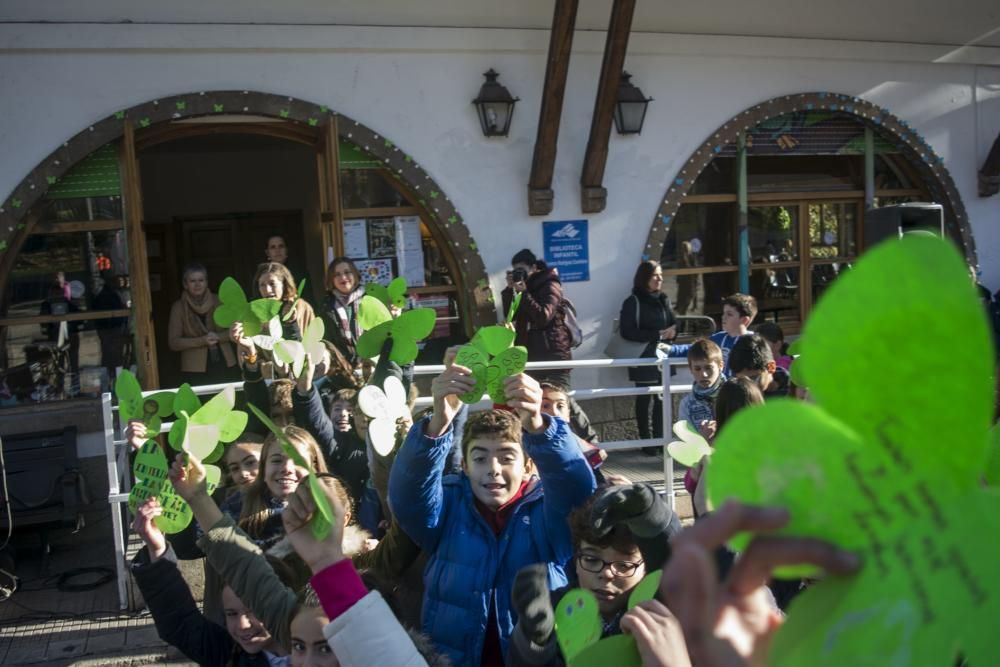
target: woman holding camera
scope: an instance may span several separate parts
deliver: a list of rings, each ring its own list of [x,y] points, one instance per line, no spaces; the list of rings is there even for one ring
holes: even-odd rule
[[[537,259],[530,250],[524,249],[513,255],[510,285],[502,293],[504,312],[508,312],[515,293],[522,293],[520,304],[513,321],[516,334],[515,344],[527,347],[529,361],[572,360],[571,336],[565,322],[565,307],[561,282],[556,269],[548,267],[544,261]],[[566,369],[529,372],[539,382],[548,382],[568,389],[570,385],[570,371]]]

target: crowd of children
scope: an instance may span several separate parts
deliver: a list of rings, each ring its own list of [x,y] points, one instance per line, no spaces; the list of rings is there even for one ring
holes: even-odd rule
[[[646,665],[742,664],[754,661],[754,645],[777,626],[786,596],[765,590],[767,562],[760,565],[757,585],[726,589],[732,614],[763,613],[771,621],[738,642],[706,628],[691,588],[694,566],[684,562],[710,555],[721,568],[700,585],[713,588],[731,577],[746,577],[746,568],[731,568],[723,543],[726,535],[750,527],[774,528],[788,519],[782,512],[730,504],[713,513],[705,501],[704,466],[693,466],[685,479],[700,521],[683,531],[677,516],[653,488],[600,470],[606,456],[558,373],[537,380],[523,372],[503,379],[504,405],[473,413],[459,398],[477,384],[472,369],[455,363],[455,349],[447,351],[444,371],[431,382],[432,409],[398,424],[396,445],[388,455],[375,452],[357,394],[369,371],[357,357],[359,276],[351,261],[340,257],[331,264],[325,313],[334,342],[320,360],[306,359],[301,375],[263,382],[279,365],[234,324],[227,334],[238,352],[248,401],[276,420],[296,457],[254,417],[220,462],[228,483],[210,497],[203,464],[191,455],[177,453],[169,474],[175,492],[190,504],[195,520],[190,530],[167,539],[154,523],[162,509],[154,497],[139,505],[133,527],[145,544],[131,567],[162,638],[203,665],[565,665],[553,618],[561,595],[574,586],[590,591],[597,602],[603,637],[631,635]],[[757,311],[753,297],[735,294],[724,301],[721,332],[685,345],[674,344],[673,316],[648,319],[652,348],[686,358],[694,381],[678,412],[711,441],[736,410],[791,392],[781,330],[770,324],[748,331]],[[279,264],[266,264],[255,277],[261,296],[282,300],[287,338],[299,337],[314,315],[306,303],[295,299],[290,273]],[[177,557],[203,557],[206,571],[204,610],[200,612],[176,566]],[[858,566],[851,556],[825,546],[805,554],[805,559],[839,574]],[[332,529],[322,537],[308,527],[318,510],[312,474],[333,510]],[[627,600],[646,575],[663,569],[658,595],[630,608]],[[544,277],[547,290],[558,284],[543,267],[514,277],[513,291],[529,290]],[[663,273],[651,262],[637,274],[637,289],[659,289]],[[137,448],[151,435],[139,421],[128,424],[127,437]],[[544,309],[540,286],[529,311],[536,318]]]

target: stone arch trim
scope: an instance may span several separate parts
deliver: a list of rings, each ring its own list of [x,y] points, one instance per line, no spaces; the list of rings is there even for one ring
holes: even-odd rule
[[[694,152],[670,183],[651,226],[643,253],[643,259],[658,258],[666,239],[673,217],[684,202],[688,190],[701,172],[726,144],[736,141],[739,134],[771,118],[795,111],[823,110],[851,114],[895,145],[920,174],[933,198],[944,205],[946,231],[958,244],[967,261],[973,264],[977,262],[975,243],[965,208],[954,182],[944,165],[944,158],[937,155],[926,139],[909,126],[907,122],[893,115],[886,109],[860,98],[837,93],[813,92],[776,97],[742,111],[717,129]]]
[[[376,158],[408,189],[447,242],[467,287],[467,316],[475,327],[496,323],[496,309],[486,270],[471,233],[454,205],[427,171],[391,140],[353,119],[334,111],[327,106],[291,97],[253,91],[213,91],[182,94],[149,101],[114,113],[97,121],[65,142],[37,165],[0,204],[0,286],[11,270],[17,253],[34,226],[33,212],[51,186],[74,165],[98,148],[123,136],[126,124],[130,124],[138,131],[157,124],[199,116],[243,114],[278,118],[307,127],[318,128],[333,117],[337,117],[339,137],[357,145]]]

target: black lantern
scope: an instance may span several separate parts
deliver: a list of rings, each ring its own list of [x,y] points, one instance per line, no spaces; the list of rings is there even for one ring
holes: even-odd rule
[[[645,98],[641,90],[630,82],[631,76],[628,72],[623,72],[619,83],[617,99],[614,112],[614,122],[618,133],[623,135],[641,133],[648,104],[654,98]]]
[[[497,81],[498,73],[491,68],[488,72],[484,73],[486,81],[482,86],[477,97],[473,102],[476,106],[484,136],[489,137],[507,136],[508,134],[514,107],[519,98],[512,97],[508,90]]]

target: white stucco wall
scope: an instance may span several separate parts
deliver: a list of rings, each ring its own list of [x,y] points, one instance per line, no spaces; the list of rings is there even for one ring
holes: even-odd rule
[[[541,252],[541,219],[527,216],[526,190],[544,76],[548,32],[537,30],[324,27],[320,26],[18,25],[0,25],[0,196],[4,196],[59,143],[114,111],[155,98],[200,90],[249,89],[292,96],[327,105],[395,141],[434,177],[468,223],[498,293],[511,254],[526,246]],[[981,200],[976,193],[976,173],[1000,127],[1000,49],[958,49],[931,46],[756,38],[654,35],[638,32],[632,35],[627,67],[642,90],[653,99],[641,137],[612,136],[604,184],[609,191],[607,211],[590,219],[591,282],[567,284],[567,293],[577,303],[584,329],[596,332],[581,351],[583,356],[599,354],[610,332],[610,322],[626,294],[650,224],[667,185],[694,149],[718,126],[743,109],[778,95],[823,90],[861,96],[907,120],[945,159],[971,219],[986,285],[1000,289],[1000,196]],[[554,178],[555,210],[545,220],[580,219],[579,182],[603,48],[603,34],[582,31],[575,38]],[[500,81],[521,98],[507,140],[484,140],[471,103],[489,67],[501,72]],[[598,381],[596,373],[578,372],[581,387]]]

